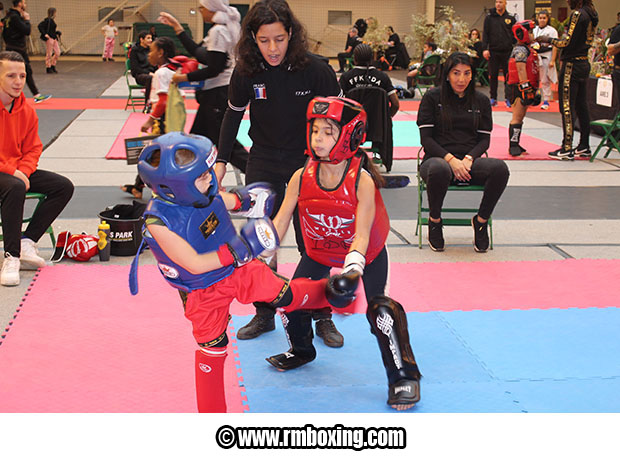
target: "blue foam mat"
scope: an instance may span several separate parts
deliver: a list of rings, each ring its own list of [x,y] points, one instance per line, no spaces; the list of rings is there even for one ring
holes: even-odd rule
[[[620,384],[619,342],[615,330],[620,327],[620,310],[616,308],[600,309],[577,309],[408,313],[408,319],[413,349],[424,377],[421,382],[422,400],[411,412],[620,412],[620,402],[613,396]],[[290,372],[278,372],[265,361],[265,357],[285,351],[289,347],[280,322],[275,330],[251,341],[238,341],[239,361],[250,412],[393,412],[386,404],[387,383],[378,348],[364,315],[345,317],[334,315],[334,321],[345,338],[345,346],[337,350],[327,347],[316,338],[317,360]],[[232,321],[235,328],[243,326],[251,318],[235,316]]]

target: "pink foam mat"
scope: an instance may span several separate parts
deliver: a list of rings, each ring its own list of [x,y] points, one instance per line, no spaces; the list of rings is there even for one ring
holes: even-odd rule
[[[125,139],[143,136],[145,134],[141,132],[141,126],[149,117],[148,115],[141,113],[134,112],[129,114],[126,121],[105,158],[108,159],[126,159],[126,153],[124,143]],[[195,113],[187,113],[186,122],[184,128],[185,132],[189,132],[193,123],[195,117]]]
[[[178,293],[165,283],[154,266],[140,268],[140,293],[136,296],[130,296],[127,283],[128,267],[91,265],[55,265],[41,270],[2,340],[0,349],[0,412],[196,412],[194,380],[194,354],[196,347],[191,332],[191,325],[185,318]],[[243,412],[245,392],[239,384],[235,339],[225,363],[226,392],[228,412]]]
[[[406,311],[426,312],[433,311],[517,309],[581,308],[618,306],[620,299],[620,260],[571,259],[551,261],[430,263],[391,263],[389,294],[401,303]],[[346,310],[351,313],[362,313],[366,311],[363,289],[359,289],[357,301]],[[254,307],[240,304],[235,301],[230,308],[233,315],[248,315],[254,313]],[[278,273],[291,278],[296,266],[292,264],[278,265]],[[392,256],[396,249],[391,249]]]

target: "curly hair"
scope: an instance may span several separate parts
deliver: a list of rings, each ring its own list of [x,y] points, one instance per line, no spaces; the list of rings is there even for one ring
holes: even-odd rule
[[[264,60],[255,39],[255,35],[262,25],[280,22],[290,35],[286,56],[281,65],[292,71],[297,71],[306,67],[309,63],[307,39],[305,28],[294,15],[288,4],[285,0],[261,0],[253,5],[243,20],[241,27],[241,36],[237,46],[237,68],[243,75],[254,76],[264,69]]]

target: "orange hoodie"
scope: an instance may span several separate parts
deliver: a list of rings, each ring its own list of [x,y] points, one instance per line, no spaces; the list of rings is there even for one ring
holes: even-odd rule
[[[43,146],[38,133],[38,118],[33,107],[27,104],[23,92],[14,102],[11,113],[0,103],[0,171],[12,175],[18,170],[22,172],[28,177],[36,170]]]

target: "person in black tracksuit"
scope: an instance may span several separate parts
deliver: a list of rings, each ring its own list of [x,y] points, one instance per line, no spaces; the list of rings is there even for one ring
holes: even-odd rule
[[[612,74],[614,85],[616,92],[620,92],[620,24],[617,24],[611,33],[607,50],[607,54],[614,57],[614,68]],[[620,96],[616,95],[616,104],[620,106]],[[616,111],[620,110],[620,108],[616,108]],[[620,18],[620,12],[619,15]]]
[[[14,51],[18,53],[24,58],[26,70],[26,84],[34,97],[38,97],[40,94],[34,80],[29,58],[27,52],[26,37],[30,35],[31,31],[30,15],[25,9],[25,1],[13,1],[13,8],[8,9],[5,18],[2,19],[3,25],[3,30],[2,32],[6,50],[9,51]]]
[[[293,173],[304,165],[306,158],[306,110],[311,98],[318,96],[337,96],[341,93],[334,71],[325,60],[311,54],[307,50],[305,29],[294,16],[285,0],[263,0],[254,4],[245,17],[242,24],[236,64],[229,87],[228,105],[220,133],[219,154],[215,169],[220,185],[231,156],[233,146],[246,106],[250,109],[250,137],[252,141],[245,178],[246,185],[255,182],[269,182],[277,194],[273,212],[277,212],[284,197],[286,186]],[[262,304],[257,306],[257,314],[248,324],[237,332],[237,339],[250,339],[275,328],[274,321],[275,309]],[[325,318],[321,327],[326,329],[324,340],[338,346],[342,345],[342,337],[333,326],[330,313],[324,313]],[[299,251],[303,251],[303,242],[298,217],[295,213],[293,219]],[[317,334],[321,336],[318,325],[317,321]]]
[[[138,35],[138,39],[136,43],[131,49],[129,58],[130,60],[130,70],[132,75],[138,84],[145,87],[145,95],[150,97],[151,86],[153,75],[157,68],[148,62],[148,55],[152,41],[152,37],[150,33],[146,31],[141,31]]]
[[[516,19],[506,11],[506,0],[495,0],[495,8],[491,8],[484,22],[482,43],[483,55],[489,62],[489,67],[490,97],[492,106],[496,105],[497,100],[498,78],[498,74],[501,69],[505,78],[505,98],[508,99],[508,88],[506,83],[508,74],[508,62],[515,41],[512,32],[512,26],[516,23]],[[507,99],[507,106],[511,106],[510,105]]]
[[[559,99],[563,130],[563,139],[562,146],[558,149],[549,153],[550,157],[562,160],[574,160],[575,156],[590,158],[591,154],[589,145],[590,123],[590,116],[588,107],[587,84],[590,72],[590,64],[588,60],[588,51],[593,41],[598,21],[598,15],[591,0],[569,0],[569,4],[572,10],[568,26],[568,32],[565,37],[557,39],[539,36],[536,40],[540,43],[550,43],[560,50]],[[577,147],[573,150],[574,116],[579,120],[580,139]]]

